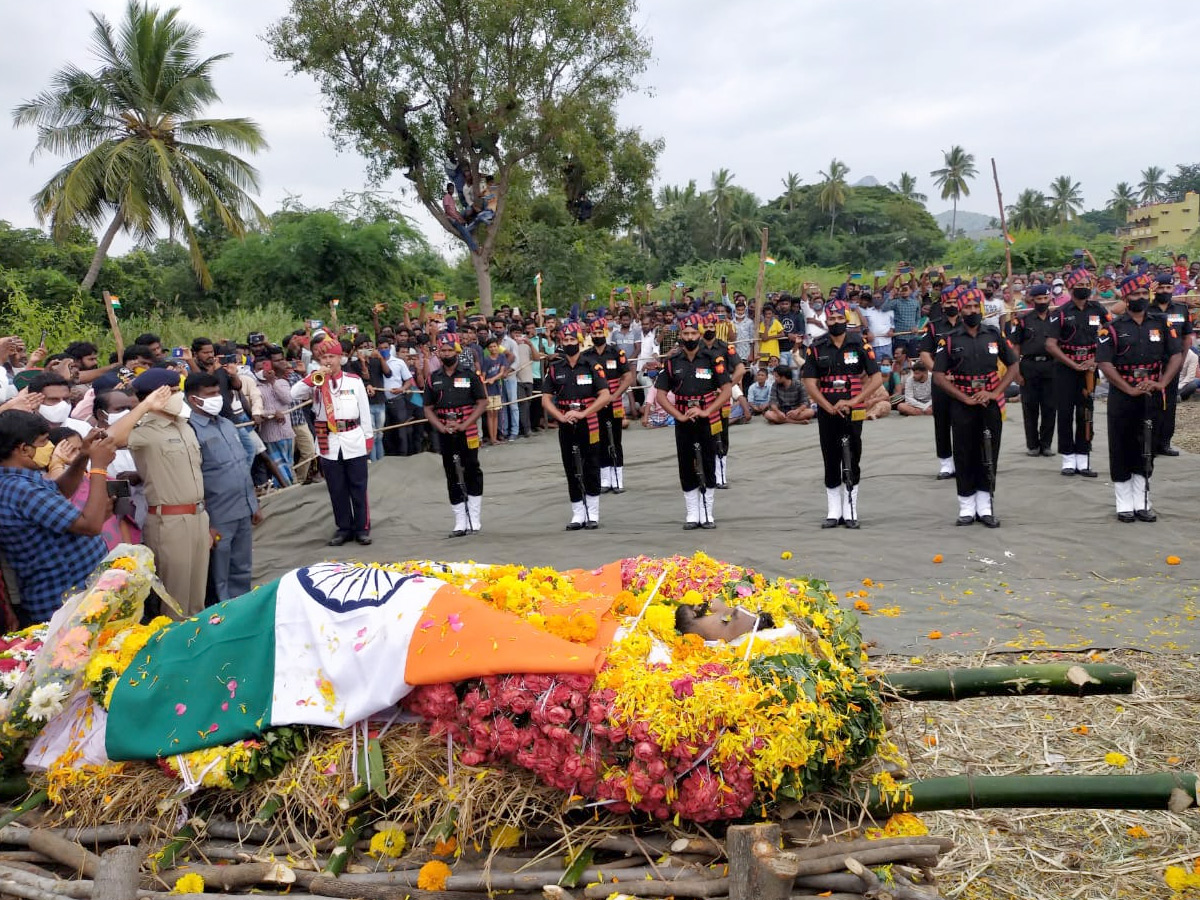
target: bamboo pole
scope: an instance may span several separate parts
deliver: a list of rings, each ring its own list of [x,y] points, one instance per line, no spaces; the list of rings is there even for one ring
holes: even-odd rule
[[[890,674],[881,679],[880,690],[885,700],[929,701],[953,701],[984,697],[1031,695],[1084,696],[1107,694],[1132,694],[1136,681],[1136,673],[1124,666],[1108,664],[1046,664],[1042,665],[1020,665],[916,671]]]
[[[756,351],[759,345],[758,332],[762,318],[765,298],[765,276],[769,229],[764,226],[761,230],[761,239],[760,258],[755,290],[754,341],[752,349]],[[755,355],[757,359],[757,351]]]
[[[1000,222],[1004,241],[1007,270],[1007,282],[1011,287],[1013,276],[1011,246],[1009,242],[1004,207],[995,158],[991,160],[999,210]]]
[[[123,340],[118,320],[116,316],[111,294],[106,289],[102,294],[108,320],[115,342],[117,358],[120,362],[124,349]]]

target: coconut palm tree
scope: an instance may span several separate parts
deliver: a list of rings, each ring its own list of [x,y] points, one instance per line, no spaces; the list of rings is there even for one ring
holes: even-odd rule
[[[800,203],[802,188],[802,182],[800,176],[792,172],[788,172],[786,178],[782,180],[784,191],[779,200],[779,207],[790,212]]]
[[[98,227],[108,221],[81,287],[90,291],[115,236],[128,230],[140,241],[150,240],[160,228],[186,237],[194,269],[205,287],[211,282],[188,211],[197,207],[214,214],[231,234],[244,235],[248,221],[267,222],[248,192],[258,190],[258,173],[230,150],[254,153],[267,146],[258,125],[246,118],[218,119],[204,117],[205,108],[220,100],[212,81],[212,70],[227,54],[201,58],[197,54],[201,31],[177,19],[178,9],[158,10],[139,0],[131,0],[117,30],[102,16],[93,13],[92,45],[101,67],[91,73],[69,64],[53,76],[50,88],[13,110],[16,126],[35,126],[39,132],[35,152],[74,156],[31,199],[40,221],[50,221],[52,234],[61,241],[77,226]]]
[[[758,199],[749,191],[735,187],[729,212],[728,227],[724,247],[743,256],[753,247],[758,246],[763,225]]]
[[[1114,189],[1111,197],[1106,204],[1106,208],[1118,215],[1122,221],[1126,220],[1130,211],[1137,206],[1138,200],[1137,192],[1128,182],[1120,182]]]
[[[732,190],[734,174],[727,169],[722,168],[711,175],[711,188],[707,195],[708,202],[715,219],[716,227],[716,244],[719,248],[722,244],[722,226],[728,219],[733,200]]]
[[[845,206],[847,189],[846,178],[850,170],[846,164],[834,158],[831,162],[827,170],[819,173],[822,177],[821,190],[817,200],[821,209],[831,215],[830,237],[832,237],[835,222],[838,211]]]
[[[1082,207],[1083,201],[1080,183],[1072,181],[1069,176],[1063,175],[1054,179],[1050,186],[1049,203],[1050,211],[1060,224],[1064,224],[1073,218],[1077,217]]]
[[[1044,229],[1050,216],[1050,212],[1047,199],[1041,192],[1031,189],[1026,189],[1020,193],[1015,203],[1007,208],[1008,224],[1013,230],[1028,230],[1032,231]]]
[[[902,172],[899,179],[898,183],[889,183],[889,189],[907,199],[919,203],[923,203],[927,200],[927,196],[916,191],[916,185],[917,181],[916,177],[906,172]]]
[[[695,180],[691,179],[685,187],[681,187],[669,185],[661,187],[658,194],[657,200],[659,208],[665,208],[680,205],[688,205],[699,196]]]
[[[1161,200],[1165,192],[1164,171],[1160,166],[1150,166],[1141,173],[1141,181],[1138,186],[1140,200],[1144,203],[1155,203]]]
[[[951,234],[957,234],[956,219],[958,200],[964,196],[969,196],[968,180],[976,177],[977,171],[975,167],[973,154],[966,153],[961,146],[955,145],[948,151],[944,152],[944,164],[942,168],[936,169],[930,172],[935,181],[935,185],[941,189],[941,199],[953,199],[953,208]]]

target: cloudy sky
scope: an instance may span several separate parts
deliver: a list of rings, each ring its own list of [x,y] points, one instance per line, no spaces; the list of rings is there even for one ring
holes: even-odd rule
[[[643,0],[637,23],[653,41],[653,59],[639,92],[622,102],[621,119],[667,141],[658,172],[659,183],[708,182],[715,168],[730,168],[737,182],[765,199],[776,196],[787,171],[812,184],[834,156],[849,164],[851,182],[871,174],[886,184],[904,171],[917,174],[919,191],[933,195],[929,171],[939,166],[942,152],[957,142],[975,155],[980,174],[962,208],[992,215],[996,209],[988,159],[996,157],[1007,203],[1024,187],[1044,188],[1062,173],[1080,181],[1088,207],[1102,205],[1118,180],[1137,182],[1143,167],[1200,161],[1200,117],[1194,114],[1190,93],[1200,80],[1200,58],[1186,42],[1200,31],[1200,5],[1190,0],[1155,0],[1141,5],[1109,0],[1007,0],[1003,4],[818,0]],[[271,211],[289,194],[314,207],[364,185],[363,165],[352,151],[340,152],[328,134],[316,87],[269,59],[261,34],[287,7],[287,0],[177,0],[185,17],[206,31],[205,53],[233,53],[216,71],[224,115],[250,115],[262,124],[272,149],[255,160],[263,176],[262,206]],[[88,68],[89,10],[119,19],[125,0],[52,0],[43,4],[4,3],[0,9],[0,31],[6,38],[0,61],[0,107],[6,112],[47,86],[51,74],[69,59]],[[0,125],[0,153],[7,175],[0,183],[0,217],[21,225],[35,225],[28,199],[55,168],[54,159],[29,160],[34,132]],[[413,204],[413,217],[444,251],[453,246]],[[946,210],[950,204],[931,196],[930,211]],[[399,178],[384,189],[399,190]]]

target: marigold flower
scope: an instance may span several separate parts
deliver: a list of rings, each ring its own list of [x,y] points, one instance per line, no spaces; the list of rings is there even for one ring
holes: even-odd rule
[[[854,606],[855,609],[861,612],[869,612],[871,609],[871,604],[862,599],[855,601]]]
[[[196,873],[188,873],[177,879],[170,893],[175,894],[200,894],[204,892],[205,884],[203,877]]]
[[[1105,763],[1113,767],[1122,768],[1126,766],[1128,759],[1123,753],[1112,751],[1105,755],[1104,759]]]
[[[1166,564],[1172,566],[1176,566],[1181,564],[1181,558],[1175,555],[1171,555],[1166,557]]]
[[[1148,831],[1143,827],[1138,824],[1127,829],[1127,834],[1131,837],[1137,839],[1144,839],[1149,837]]]
[[[375,858],[386,857],[398,857],[403,853],[407,845],[407,837],[404,831],[395,827],[380,829],[371,838],[368,851],[368,855]]]
[[[447,864],[438,860],[433,860],[423,865],[418,872],[418,888],[422,890],[435,891],[442,891],[446,889],[446,883],[452,872]]]
[[[786,550],[781,553],[781,559],[786,560],[792,559],[793,555],[791,551],[786,551]]]
[[[934,630],[928,633],[927,637],[932,640],[940,640],[943,636],[942,632],[938,630]]]
[[[932,562],[936,564],[941,564],[944,560],[942,554],[937,554],[932,558]]]

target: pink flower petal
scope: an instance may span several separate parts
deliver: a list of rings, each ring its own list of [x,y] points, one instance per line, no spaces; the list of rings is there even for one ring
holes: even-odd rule
[[[176,703],[175,709],[176,715],[181,716],[185,714],[187,710],[186,704],[180,703]]]
[[[209,733],[214,733],[218,731],[219,727],[217,723],[212,723],[208,729]]]
[[[222,703],[220,707],[222,711],[228,711],[229,705],[227,701]]]

